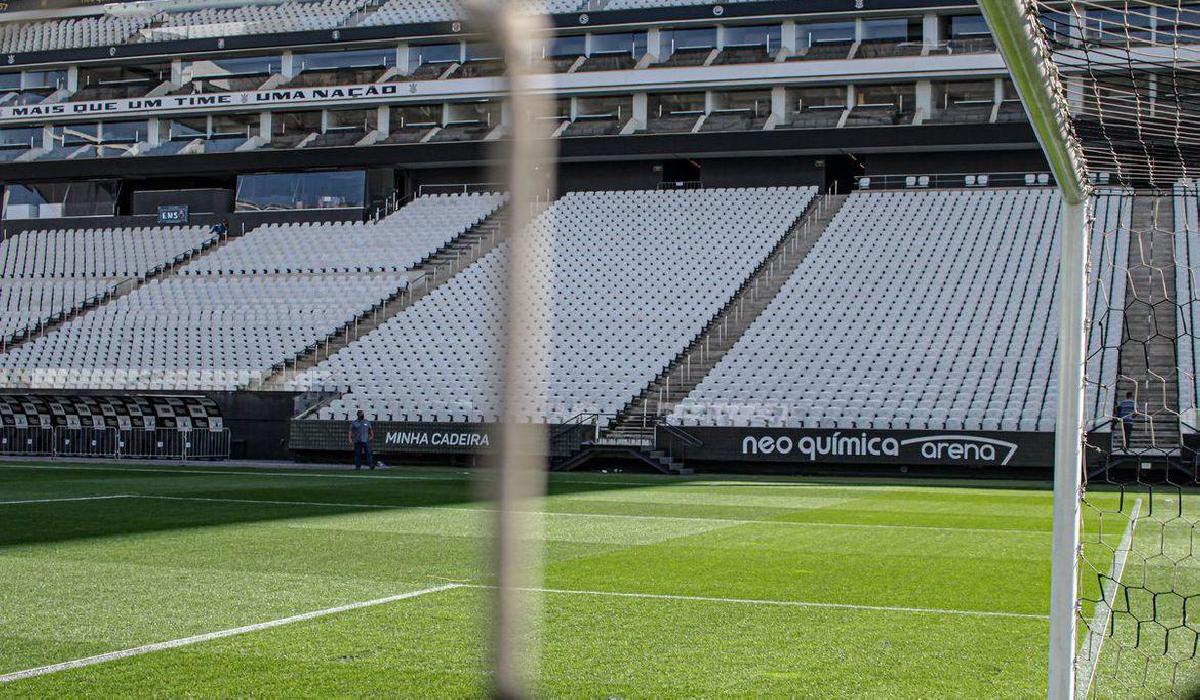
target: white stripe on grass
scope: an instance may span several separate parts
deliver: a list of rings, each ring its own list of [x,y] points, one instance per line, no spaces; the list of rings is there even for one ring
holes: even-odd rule
[[[732,598],[671,594],[543,588],[521,588],[522,591],[554,595],[569,595],[659,600],[764,606],[814,608],[882,612],[888,612],[985,617],[996,617],[1047,621],[1049,615],[1006,611],[973,610],[856,604],[808,601]],[[463,588],[492,589],[496,587],[476,584],[464,584]]]
[[[449,583],[437,586],[372,600],[353,603],[299,614],[276,620],[170,640],[60,663],[18,671],[0,676],[0,683],[7,683],[110,662],[122,659],[270,629],[349,611],[392,603],[452,589],[461,588],[461,584]]]
[[[15,500],[0,501],[0,506],[8,506],[34,504],[42,504],[85,501],[94,501],[135,498],[137,496],[130,494],[115,495],[92,496],[76,497],[48,498],[37,499]]]
[[[697,517],[551,511],[520,511],[524,515],[540,515],[558,517],[687,522],[718,524],[725,526],[746,525],[772,525],[790,527],[815,527],[918,530],[999,534],[1031,534],[1048,537],[1051,533],[1045,530],[990,528],[970,528],[872,523],[850,523]],[[418,506],[277,500],[153,495],[142,495],[134,497],[149,500],[297,506],[336,508],[424,511],[439,512],[445,511],[495,514],[495,509],[454,506]]]
[[[1121,541],[1114,553],[1114,557],[1102,590],[1101,600],[1097,604],[1088,628],[1088,634],[1077,654],[1075,667],[1079,676],[1076,683],[1076,699],[1086,698],[1092,684],[1112,614],[1111,602],[1119,589],[1128,555],[1132,548],[1133,538],[1142,502],[1139,497],[1135,502]]]

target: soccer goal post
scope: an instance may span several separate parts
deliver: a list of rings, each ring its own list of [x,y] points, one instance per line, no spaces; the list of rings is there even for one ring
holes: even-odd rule
[[[1200,8],[1175,3],[1092,0],[978,0],[1061,194],[1058,291],[1057,408],[1048,661],[1048,697],[1061,700],[1090,696],[1193,696],[1200,691],[1200,617],[1188,605],[1200,599],[1200,576],[1195,565],[1200,519],[1197,503],[1200,373],[1200,202],[1195,185],[1200,156]]]
[[[1062,92],[1055,87],[1059,78],[1054,66],[1049,60],[1035,23],[1036,17],[1023,0],[979,0],[980,6],[996,40],[1061,193],[1061,253],[1058,291],[1060,312],[1057,369],[1058,400],[1056,426],[1049,647],[1048,654],[1048,696],[1055,700],[1075,698],[1076,614],[1083,458],[1084,371],[1087,347],[1086,293],[1089,248],[1088,183],[1071,135]]]

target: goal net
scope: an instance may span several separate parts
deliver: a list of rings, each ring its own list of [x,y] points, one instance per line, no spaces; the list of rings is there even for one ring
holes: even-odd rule
[[[1049,675],[1050,697],[1196,697],[1200,692],[1200,493],[1196,490],[1200,338],[1200,196],[1200,4],[1019,0],[980,0],[1063,194],[1063,254],[1058,305],[1062,321],[1056,371],[1059,381]]]

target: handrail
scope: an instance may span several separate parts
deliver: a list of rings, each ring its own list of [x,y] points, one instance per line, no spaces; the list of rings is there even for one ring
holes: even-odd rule
[[[668,422],[664,419],[661,419],[655,423],[655,428],[661,428],[666,432],[671,435],[679,438],[692,447],[702,447],[705,443],[697,437]]]

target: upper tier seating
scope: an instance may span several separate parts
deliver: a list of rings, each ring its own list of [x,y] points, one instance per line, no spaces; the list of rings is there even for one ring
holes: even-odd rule
[[[377,26],[445,22],[466,18],[468,13],[463,3],[458,0],[387,0],[377,10],[370,14],[360,23],[364,26]],[[520,4],[526,12],[553,13],[568,13],[584,10],[588,0],[520,0]]]
[[[419,197],[390,216],[373,223],[327,223],[273,224],[256,229],[253,235],[233,242],[181,270],[186,275],[363,272],[399,272],[409,269],[494,213],[507,198],[500,194],[463,195]]]
[[[139,37],[140,41],[148,42],[236,35],[259,34],[329,29],[341,26],[350,15],[362,7],[366,0],[290,0],[277,4],[260,5],[248,4],[236,7],[212,8],[159,15],[155,26],[142,30]]]
[[[546,326],[548,374],[544,402],[531,401],[519,410],[526,420],[559,422],[585,411],[612,414],[622,407],[693,340],[801,215],[815,194],[815,187],[679,191],[579,192],[566,195],[538,218],[531,231],[543,245],[538,258],[530,261],[534,274],[549,281],[553,290],[541,300]],[[503,246],[434,290],[430,295],[298,379],[297,386],[352,387],[352,392],[320,410],[319,418],[343,418],[359,407],[378,418],[448,421],[495,421],[499,412],[500,351],[503,331],[501,302],[508,248]]]
[[[831,428],[1053,430],[1055,418],[1054,358],[1057,335],[1058,192],[1048,190],[1011,189],[982,191],[860,192],[851,195],[821,238],[777,296],[709,375],[676,409],[671,421],[686,425],[760,425]],[[1088,371],[1101,385],[1089,384],[1089,412],[1095,420],[1111,415],[1117,358],[1122,316],[1105,310],[1123,307],[1125,276],[1112,274],[1127,264],[1129,211],[1120,195],[1098,197],[1095,229],[1112,235],[1093,235],[1092,340]]]
[[[150,14],[113,16],[107,15],[65,19],[24,22],[10,22],[0,23],[0,53],[21,53],[118,45],[125,43],[128,38],[150,21]]]
[[[124,280],[143,277],[180,260],[214,241],[216,237],[205,227],[149,228],[27,232],[11,236],[0,243],[0,341],[6,342],[46,322],[75,311],[111,293]]]

